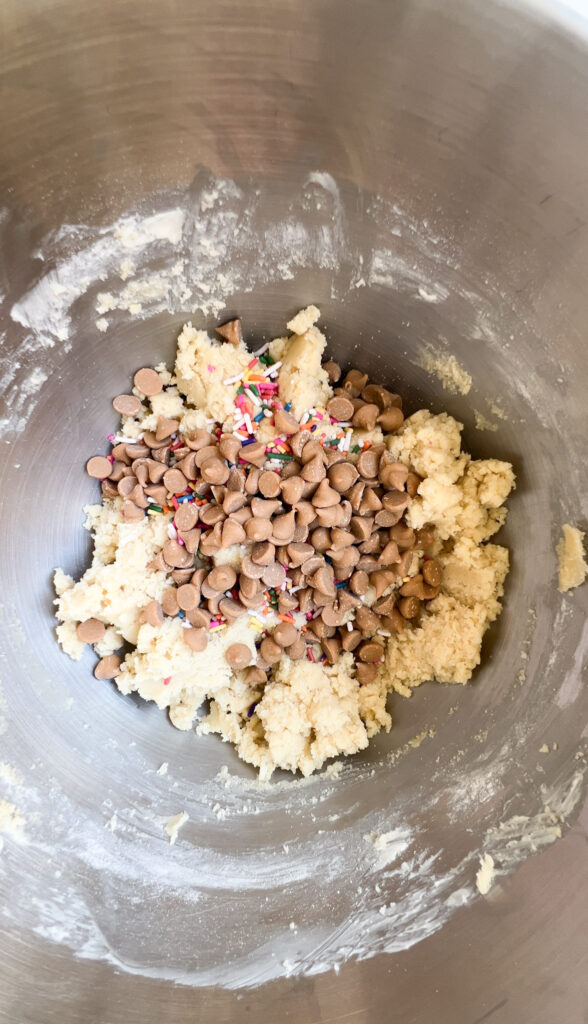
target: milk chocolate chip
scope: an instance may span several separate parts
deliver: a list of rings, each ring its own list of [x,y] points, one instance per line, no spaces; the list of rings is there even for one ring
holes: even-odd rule
[[[163,384],[159,375],[153,368],[142,368],[135,373],[133,380],[135,386],[144,396],[151,397],[160,393],[163,388]]]
[[[84,643],[94,644],[101,640],[104,636],[106,629],[105,624],[101,621],[95,618],[89,618],[78,624],[76,629],[76,633],[79,640]]]

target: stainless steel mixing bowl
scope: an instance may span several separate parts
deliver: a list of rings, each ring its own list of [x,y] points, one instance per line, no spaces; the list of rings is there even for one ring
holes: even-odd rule
[[[2,585],[0,798],[17,808],[1,834],[0,1019],[11,1024],[220,1021],[375,1022],[579,1022],[586,1019],[588,900],[582,745],[588,701],[583,687],[586,593],[557,594],[554,548],[562,522],[585,523],[588,95],[587,21],[564,6],[418,0],[245,0],[22,1],[1,6],[0,135],[3,414],[0,559]],[[51,569],[81,572],[89,554],[80,508],[95,495],[82,466],[114,423],[110,402],[138,365],[172,354],[175,331],[187,317],[212,326],[216,314],[240,312],[253,339],[283,328],[284,317],[311,300],[320,305],[332,353],[400,386],[411,408],[446,409],[463,421],[468,451],[512,459],[519,478],[503,540],[513,552],[504,613],[485,641],[483,664],[470,687],[424,686],[409,701],[393,700],[394,729],[332,777],[304,783],[284,778],[266,790],[219,740],[175,732],[160,712],[92,679],[89,659],[75,665],[59,652],[52,634]],[[174,208],[187,211],[176,245],[157,238],[142,249],[142,271],[155,274],[180,259],[189,285],[184,302],[169,289],[137,310],[108,312],[105,334],[96,325],[99,292],[121,293],[120,272],[103,248],[117,243],[116,219]],[[475,381],[470,396],[454,396],[416,365],[426,343],[456,356]],[[496,883],[484,899],[474,889],[479,855],[494,856]],[[161,825],[182,808],[191,816],[172,848]],[[493,433],[475,430],[475,409],[493,422]],[[206,248],[206,231],[216,233],[220,256]],[[363,836],[386,836],[376,847]]]

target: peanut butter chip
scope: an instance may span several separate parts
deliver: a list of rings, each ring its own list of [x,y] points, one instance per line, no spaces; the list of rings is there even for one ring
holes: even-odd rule
[[[241,670],[248,666],[253,660],[252,654],[248,646],[242,643],[236,643],[229,646],[225,652],[225,658],[232,670]]]
[[[390,528],[390,538],[395,541],[400,549],[405,549],[410,548],[414,545],[415,539],[415,535],[414,530],[403,523],[398,523]]]
[[[382,498],[382,504],[385,510],[392,512],[402,510],[407,507],[410,502],[409,496],[403,491],[393,490],[386,492]]]
[[[275,541],[282,545],[286,545],[293,541],[296,524],[295,519],[295,512],[293,508],[290,512],[276,517],[272,523],[273,537]]]
[[[275,641],[268,637],[266,637],[262,642],[260,648],[260,653],[263,660],[269,665],[275,664],[282,657],[282,648]]]
[[[228,435],[221,438],[219,445],[219,449],[224,458],[229,462],[234,464],[237,462],[241,449],[241,443],[238,439],[232,435]]]
[[[181,545],[174,539],[170,539],[163,545],[163,556],[167,564],[174,568],[188,568],[193,562],[193,556],[186,550],[185,546]]]
[[[229,474],[229,468],[224,460],[217,457],[210,457],[203,462],[201,466],[201,473],[204,480],[209,483],[216,484],[223,484],[228,480]]]
[[[136,505],[131,500],[127,500],[123,503],[122,510],[122,514],[126,522],[138,522],[144,519],[144,511]]]
[[[293,476],[281,481],[281,485],[282,498],[285,503],[291,505],[296,505],[299,501],[304,490],[305,482],[300,476]]]
[[[182,472],[178,469],[168,469],[164,474],[163,482],[167,489],[172,494],[182,494],[187,488],[187,481]]]
[[[242,446],[240,457],[245,461],[258,467],[261,467],[266,458],[265,453],[265,445],[260,442],[253,442],[252,444]]]
[[[94,644],[103,638],[106,630],[105,624],[101,621],[95,618],[89,618],[77,625],[76,633],[79,640],[84,643]]]
[[[323,364],[323,368],[327,373],[330,383],[337,383],[341,376],[341,367],[334,360],[328,360]]]
[[[363,641],[358,650],[359,659],[366,663],[371,663],[378,662],[382,657],[384,650],[383,645],[371,640]]]
[[[267,674],[256,665],[255,666],[251,666],[246,669],[243,676],[243,680],[246,685],[253,686],[257,684],[264,684],[267,680]]]
[[[343,422],[350,421],[354,413],[354,406],[350,399],[342,395],[337,395],[329,400],[326,407],[328,412],[332,419]]]
[[[404,416],[401,409],[392,405],[391,407],[385,409],[378,417],[378,423],[384,432],[392,432],[398,430],[404,421]]]
[[[274,544],[268,541],[264,541],[253,545],[251,552],[251,560],[258,565],[267,566],[275,561],[276,551]]]
[[[258,488],[259,490],[265,498],[275,498],[280,492],[280,478],[278,474],[272,471],[265,471],[260,474],[258,482]]]
[[[266,586],[278,589],[285,580],[286,576],[285,570],[283,566],[276,562],[264,567],[264,571],[261,577]]]
[[[327,479],[325,477],[320,483],[311,500],[313,506],[317,508],[327,508],[339,504],[341,499],[338,491],[331,487]]]
[[[186,583],[177,588],[177,599],[179,607],[182,611],[187,611],[195,609],[199,605],[200,595],[197,587],[190,583]]]
[[[372,431],[375,427],[377,418],[380,411],[377,405],[368,403],[363,405],[354,413],[352,421],[355,428],[363,430]]]
[[[358,662],[356,665],[356,675],[360,684],[363,685],[373,682],[377,674],[377,665]]]
[[[237,577],[235,570],[231,566],[226,565],[222,566],[218,566],[210,572],[207,578],[207,582],[211,588],[218,592],[230,590],[234,587]]]
[[[144,396],[151,397],[160,393],[163,388],[163,383],[157,372],[151,368],[142,368],[135,374],[133,380],[135,386]]]
[[[219,602],[219,609],[222,614],[229,622],[233,622],[245,612],[245,606],[238,601],[231,598],[224,597]]]
[[[178,614],[179,606],[177,596],[177,589],[170,587],[164,590],[161,599],[162,608],[165,614],[172,617]]]
[[[163,610],[161,604],[155,600],[151,600],[143,609],[141,615],[142,618],[146,623],[155,628],[159,627],[163,623],[164,619]]]
[[[398,601],[398,609],[403,618],[408,619],[412,619],[417,616],[420,608],[420,603],[417,597],[413,596],[403,597]]]
[[[435,588],[440,586],[442,579],[442,572],[440,564],[435,560],[429,560],[424,562],[422,569],[422,575],[425,582],[430,586]]]
[[[314,549],[312,545],[307,543],[292,543],[288,545],[287,550],[291,566],[296,567],[300,565],[314,555]]]
[[[192,530],[195,526],[198,519],[198,508],[194,504],[182,503],[175,512],[174,521],[175,525],[178,531],[183,534]]]
[[[137,396],[126,394],[122,394],[114,397],[112,404],[116,412],[122,415],[135,417],[141,408],[141,401]]]
[[[276,429],[279,434],[283,434],[289,436],[296,434],[299,429],[299,423],[291,413],[283,409],[277,409],[274,414],[274,422]]]
[[[272,525],[269,519],[263,518],[252,518],[245,523],[245,532],[249,540],[256,542],[268,540],[272,537]]]
[[[251,501],[251,510],[255,518],[269,518],[281,509],[282,507],[280,502],[276,500],[267,500],[257,497],[253,497]]]
[[[89,476],[101,480],[107,479],[111,473],[112,465],[108,458],[101,456],[95,456],[90,458],[86,464],[86,470]]]
[[[340,493],[347,491],[357,480],[359,475],[356,467],[351,462],[339,462],[330,467],[328,471],[329,482],[334,489]]]
[[[196,653],[200,653],[206,649],[208,641],[208,629],[201,627],[193,627],[188,629],[183,629],[183,634],[184,640],[190,649]]]
[[[240,345],[242,341],[242,328],[241,319],[235,318],[216,328],[216,333],[226,341],[236,347]]]
[[[119,674],[121,661],[117,655],[113,654],[101,659],[94,668],[94,676],[98,679],[109,679],[113,678]]]
[[[367,449],[359,455],[357,463],[357,468],[361,476],[367,479],[372,479],[376,478],[378,473],[379,457],[377,453],[371,449]]]
[[[324,564],[311,576],[309,576],[309,583],[321,593],[326,596],[335,596],[336,592],[336,588],[334,582],[334,572],[331,566]]]
[[[281,647],[286,648],[292,645],[298,637],[298,632],[296,628],[292,623],[286,622],[280,622],[273,631],[273,638]]]
[[[350,587],[353,593],[360,596],[364,595],[367,591],[369,587],[369,579],[366,572],[360,570],[353,573],[353,574],[350,580]]]
[[[250,579],[260,579],[264,571],[264,566],[254,563],[249,555],[244,555],[241,564],[241,573]]]
[[[368,376],[357,369],[352,369],[347,374],[344,380],[343,385],[344,389],[353,397],[357,397],[366,385],[368,380]]]
[[[301,476],[303,480],[309,483],[317,483],[325,477],[326,473],[325,466],[321,456],[317,454],[308,461],[303,467],[301,472]]]
[[[407,481],[408,473],[407,467],[400,463],[389,463],[380,467],[379,477],[383,485],[388,489],[392,489],[403,490]]]
[[[342,632],[342,648],[346,651],[353,651],[358,646],[362,639],[362,635],[360,631],[356,629],[349,631],[346,628],[343,634]]]
[[[182,538],[184,541],[184,545],[186,549],[190,554],[194,555],[198,549],[202,532],[200,529],[194,529],[187,532],[180,531],[182,534]]]

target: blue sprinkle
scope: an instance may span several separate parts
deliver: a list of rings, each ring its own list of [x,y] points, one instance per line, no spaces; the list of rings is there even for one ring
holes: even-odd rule
[[[254,418],[254,422],[258,422],[264,418],[264,414],[263,409],[261,412],[257,414]]]
[[[185,617],[185,614],[182,610],[178,611],[177,616],[182,619],[186,618]]]
[[[255,443],[256,439],[254,438],[248,438],[242,442],[242,447],[250,445],[250,444]]]
[[[285,406],[285,411],[290,411],[291,407],[291,402],[288,402]]]
[[[248,718],[251,718],[254,712],[256,707],[259,702],[256,702],[252,704],[248,710],[247,714]]]
[[[185,495],[177,498],[179,504],[180,503],[184,503],[189,501],[193,499],[191,495]]]
[[[317,424],[313,424],[310,429],[312,433],[313,432],[316,431],[317,427]]]
[[[342,581],[336,584],[336,589],[340,589],[344,587],[345,587],[347,581]]]

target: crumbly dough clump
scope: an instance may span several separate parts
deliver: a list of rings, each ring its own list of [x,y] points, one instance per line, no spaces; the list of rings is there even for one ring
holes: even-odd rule
[[[182,618],[165,618],[161,625],[149,625],[140,614],[150,601],[159,600],[166,585],[165,574],[149,566],[168,538],[168,519],[152,516],[137,522],[125,522],[119,496],[86,508],[86,526],[95,538],[92,563],[78,583],[58,568],[54,576],[60,646],[74,659],[80,659],[84,648],[76,633],[77,624],[91,617],[104,623],[107,631],[94,648],[102,658],[129,644],[115,683],[123,693],[134,692],[168,710],[172,723],[180,729],[190,729],[196,720],[198,733],[216,732],[267,779],[277,767],[309,775],[330,758],[363,750],[374,734],[393,725],[386,698],[393,691],[407,697],[421,682],[466,683],[479,663],[483,636],[489,624],[497,618],[508,568],[508,550],[486,542],[499,530],[506,517],[505,501],[515,482],[511,465],[494,459],[477,461],[461,450],[461,425],[450,416],[421,410],[407,419],[398,432],[384,436],[378,426],[372,432],[354,431],[354,439],[384,440],[395,459],[423,478],[406,516],[413,529],[434,526],[438,539],[435,556],[444,569],[441,593],[428,604],[418,626],[387,638],[385,657],[374,680],[360,686],[351,654],[342,654],[334,665],[291,660],[285,652],[265,684],[245,683],[243,671],[232,671],[224,655],[230,644],[247,644],[254,659],[259,632],[254,613],[244,615],[221,631],[211,634],[206,651],[197,653],[184,643]],[[162,367],[157,368],[166,390],[143,401],[137,418],[123,417],[121,436],[132,439],[154,429],[160,416],[176,418],[185,434],[216,422],[233,429],[237,383],[230,383],[245,369],[251,357],[245,346],[217,342],[187,324],[180,335],[174,376]],[[281,364],[277,380],[280,398],[298,420],[314,408],[326,405],[333,393],[322,362],[326,341],[316,324],[320,311],[310,306],[288,323],[294,334],[271,342],[270,355]],[[215,563],[238,566],[247,548],[238,545],[215,555]],[[272,431],[267,419],[260,424],[258,438],[266,442]],[[198,720],[197,713],[207,699],[209,712]],[[373,590],[364,596],[367,606],[375,601]],[[267,629],[277,622],[270,616],[263,623]]]
[[[558,588],[560,592],[564,593],[583,584],[588,573],[588,565],[585,558],[583,544],[585,533],[570,524],[563,524],[562,529],[562,537],[558,543],[556,549],[558,560]]]

